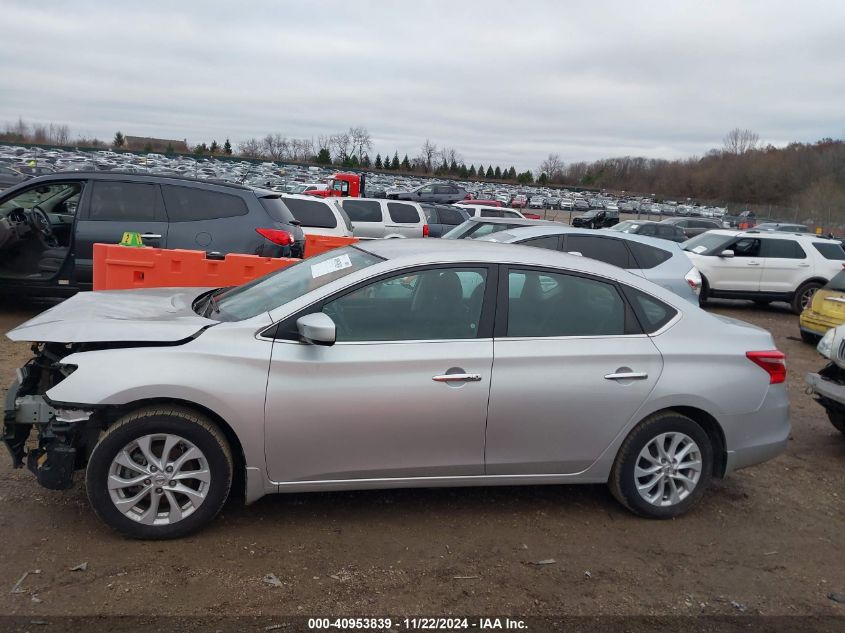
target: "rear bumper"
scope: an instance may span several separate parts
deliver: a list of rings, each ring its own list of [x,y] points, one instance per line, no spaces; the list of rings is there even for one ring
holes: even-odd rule
[[[805,377],[805,381],[812,391],[813,395],[845,405],[845,385],[841,385],[825,378],[817,373],[808,373]]]
[[[812,311],[805,311],[800,315],[799,322],[799,326],[801,330],[815,335],[824,335],[828,330],[842,325],[845,321],[833,319]]]
[[[786,449],[791,432],[789,399],[784,385],[773,385],[769,390],[761,405],[755,412],[734,416],[723,425],[727,449],[725,475],[739,469],[767,461],[779,455]]]

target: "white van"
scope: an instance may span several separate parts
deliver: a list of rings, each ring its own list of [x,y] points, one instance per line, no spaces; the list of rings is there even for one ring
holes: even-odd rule
[[[301,223],[301,228],[305,234],[349,237],[353,237],[353,225],[341,206],[335,204],[331,198],[323,199],[308,195],[300,195],[290,194],[281,196],[281,200],[291,212],[295,219]]]

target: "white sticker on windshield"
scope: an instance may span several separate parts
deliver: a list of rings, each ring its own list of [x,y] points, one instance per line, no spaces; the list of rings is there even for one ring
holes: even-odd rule
[[[692,249],[692,252],[699,254],[707,250],[707,247],[703,245],[700,245]]]
[[[339,271],[352,266],[352,264],[348,254],[344,254],[319,263],[311,266],[312,278],[317,278],[333,272]]]

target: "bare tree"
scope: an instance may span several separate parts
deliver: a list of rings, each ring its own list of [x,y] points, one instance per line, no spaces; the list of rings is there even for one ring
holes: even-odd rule
[[[255,138],[251,138],[243,142],[238,145],[238,153],[243,156],[249,158],[259,158],[263,157],[263,153],[262,142]]]
[[[729,154],[740,155],[755,149],[759,143],[759,135],[748,129],[735,128],[726,135],[723,140],[723,151]]]
[[[562,179],[564,167],[564,162],[560,159],[560,155],[555,153],[550,153],[546,159],[541,164],[538,169],[539,174],[545,173],[550,182],[556,182]]]
[[[437,146],[434,144],[427,138],[421,148],[420,158],[426,171],[431,171],[433,159],[437,153]]]
[[[363,127],[350,127],[347,133],[350,139],[351,153],[357,156],[360,161],[364,153],[372,149],[372,142],[371,137],[367,129]]]
[[[318,135],[317,140],[317,149],[321,150],[325,149],[330,151],[332,146],[332,137],[329,135]]]
[[[331,146],[334,148],[336,157],[336,162],[343,162],[349,158],[352,146],[352,142],[349,133],[340,133],[332,136],[331,139]]]
[[[300,142],[301,160],[306,161],[311,161],[315,157],[316,153],[314,147],[314,143],[313,139],[302,139]]]

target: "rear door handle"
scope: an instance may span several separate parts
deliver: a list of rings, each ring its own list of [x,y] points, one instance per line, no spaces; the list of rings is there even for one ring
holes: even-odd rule
[[[761,264],[758,262],[750,261],[746,264],[749,266],[758,266]]]
[[[622,372],[620,373],[612,373],[604,376],[605,379],[610,380],[643,380],[648,378],[648,374],[641,372]]]
[[[163,235],[159,234],[145,233],[140,236],[144,239],[161,239]]]
[[[479,374],[455,373],[457,374],[451,374],[437,375],[432,377],[433,381],[446,383],[451,382],[477,382],[481,381],[481,375]]]

